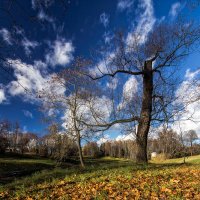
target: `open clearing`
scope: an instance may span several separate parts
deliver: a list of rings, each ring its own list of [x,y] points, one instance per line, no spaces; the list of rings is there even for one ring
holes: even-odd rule
[[[200,156],[194,156],[186,159],[186,164],[182,164],[183,159],[174,159],[163,161],[153,161],[147,165],[137,165],[130,160],[110,158],[92,159],[86,159],[86,169],[81,169],[77,163],[72,165],[64,164],[58,167],[55,162],[48,159],[34,158],[4,158],[0,158],[0,179],[1,183],[0,192],[0,199],[77,199],[150,199],[200,199]],[[18,178],[18,180],[13,179]]]

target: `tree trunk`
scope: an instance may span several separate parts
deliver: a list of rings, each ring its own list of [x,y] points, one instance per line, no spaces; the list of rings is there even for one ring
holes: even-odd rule
[[[142,106],[140,115],[140,119],[136,136],[137,151],[136,154],[136,162],[139,163],[146,163],[148,162],[147,153],[147,144],[148,134],[150,126],[151,119],[152,105],[153,82],[152,63],[151,61],[150,61],[146,61],[144,66],[144,70],[145,74],[143,76],[143,91]]]
[[[185,160],[186,155],[185,154],[185,148],[184,151],[184,156],[183,163],[185,164],[186,163]]]
[[[85,165],[84,164],[82,151],[81,144],[80,134],[78,134],[78,142],[77,140],[78,144],[78,149],[79,157],[81,165],[81,167],[83,167],[84,169]]]

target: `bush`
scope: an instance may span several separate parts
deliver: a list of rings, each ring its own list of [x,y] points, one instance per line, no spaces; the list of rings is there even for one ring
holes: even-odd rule
[[[0,136],[0,153],[5,153],[6,149],[9,145],[7,138],[6,138],[2,136]]]

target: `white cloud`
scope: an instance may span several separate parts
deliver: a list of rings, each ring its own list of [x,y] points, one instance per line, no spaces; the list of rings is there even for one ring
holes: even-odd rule
[[[177,2],[173,4],[172,5],[169,12],[169,16],[173,17],[177,16],[177,15],[181,10],[183,7],[182,7],[180,2]]]
[[[13,68],[14,70],[14,75],[17,80],[18,81],[12,81],[9,85],[9,91],[11,95],[16,96],[14,95],[24,94],[26,93],[25,89],[26,89],[32,93],[32,92],[40,90],[45,86],[45,81],[47,81],[42,75],[38,69],[37,69],[32,65],[27,64],[22,62],[19,60],[9,60],[9,62]]]
[[[103,122],[109,121],[109,118],[111,114],[112,110],[112,102],[108,97],[104,96],[100,97],[96,97],[92,99],[93,109],[96,113],[99,113],[99,118],[100,123],[102,122],[100,121],[105,121]],[[93,120],[93,122],[91,123],[93,123],[97,120],[98,120],[98,119],[93,119],[95,118],[92,116],[90,116],[91,120]],[[88,107],[90,106],[89,104]],[[91,105],[91,102],[90,103]],[[98,117],[98,114],[97,115]]]
[[[137,92],[138,88],[138,82],[134,76],[131,76],[125,83],[123,87],[123,93],[121,101],[118,105],[118,109],[120,110],[124,108],[128,105],[129,105],[130,102],[132,102]]]
[[[106,86],[111,89],[116,89],[118,84],[118,79],[116,78],[111,78],[113,79],[109,82],[107,82]]]
[[[101,96],[103,97],[94,97],[90,99],[91,100],[86,102],[79,99],[76,99],[76,118],[79,120],[85,121],[89,124],[103,124],[110,121],[109,120],[112,109],[112,103],[110,99],[105,96]],[[68,98],[68,102],[71,101],[70,105],[73,105],[71,108],[68,104],[63,117],[62,118],[63,122],[64,122],[62,126],[67,129],[72,130],[74,130],[74,123],[73,118],[74,120],[73,113],[74,95],[72,93]],[[80,123],[76,126],[81,126],[82,132],[83,134],[86,127]]]
[[[3,89],[0,89],[0,103],[1,103],[6,100],[5,93]]]
[[[8,86],[7,85],[9,93],[13,96],[17,95],[21,95],[24,97],[23,100],[38,100],[36,96],[38,96],[36,94],[44,89],[46,90],[44,91],[51,91],[56,93],[54,94],[63,94],[65,90],[64,88],[55,83],[51,83],[51,84],[48,83],[51,79],[52,74],[44,74],[39,70],[37,65],[32,65],[21,62],[21,60],[8,60],[8,61],[13,69],[16,80],[10,82]],[[34,101],[29,101],[32,102]]]
[[[24,115],[29,118],[33,118],[33,114],[29,111],[27,110],[23,110]]]
[[[138,83],[135,77],[133,76],[131,76],[126,82],[123,88],[123,95],[126,96],[131,96],[131,97],[137,92],[138,84]]]
[[[134,76],[131,76],[125,83],[123,87],[123,95],[122,95],[120,103],[118,104],[117,109],[120,111],[130,105],[130,103],[134,102],[134,97],[135,97],[138,90],[138,82]],[[130,109],[129,107],[128,110]]]
[[[129,134],[125,135],[118,135],[115,140],[118,141],[123,141],[130,140],[134,140],[135,138],[136,137],[132,134]]]
[[[49,117],[55,115],[56,115],[60,112],[58,110],[54,108],[50,108],[49,110],[48,108],[48,113],[47,113]]]
[[[137,22],[137,26],[135,27],[133,32],[129,32],[127,36],[127,44],[131,45],[132,44],[134,43],[136,37],[139,40],[138,43],[141,44],[145,42],[147,38],[150,31],[152,30],[156,20],[154,14],[154,10],[152,0],[142,0],[140,1],[139,10],[139,14]]]
[[[185,108],[184,112],[180,113],[179,116],[176,117],[177,121],[171,127],[179,133],[181,127],[181,131],[195,130],[198,134],[200,137],[200,96],[198,92],[199,90],[199,86],[200,82],[197,78],[200,74],[200,70],[197,70],[193,72],[187,69],[185,77],[187,79],[181,83],[180,87],[176,90],[177,103],[182,104]]]
[[[5,28],[1,28],[3,29],[0,29],[0,34],[5,42],[9,45],[12,45],[12,40],[10,32]]]
[[[138,89],[138,82],[134,76],[131,76],[126,82],[123,87],[123,98],[125,101],[125,103],[128,103],[132,101]]]
[[[102,23],[106,29],[107,25],[108,27],[109,21],[109,15],[104,12],[104,14],[103,12],[100,16],[100,23]]]
[[[134,0],[118,0],[117,7],[117,8],[119,11],[123,11],[127,9],[130,9],[134,4]]]
[[[192,70],[188,69],[186,71],[185,78],[190,80],[194,78],[200,73],[200,69],[192,72],[190,71]]]
[[[21,42],[23,47],[24,47],[25,52],[28,56],[31,52],[31,49],[33,49],[39,45],[38,42],[34,41],[31,41],[29,40],[25,37],[24,37]]]
[[[196,70],[195,72],[190,72],[190,70],[187,70],[185,75],[185,79],[187,79],[183,81],[178,89],[177,88],[176,94],[177,100],[175,101],[179,103],[188,104],[190,102],[195,100],[198,99],[199,95],[199,93],[197,91],[199,90],[198,85],[200,82],[194,79],[198,75],[200,74],[200,70]]]
[[[101,144],[106,142],[110,140],[110,136],[107,134],[105,135],[98,140],[97,143],[98,145],[102,145]]]
[[[59,39],[58,39],[51,45],[50,46],[51,49],[46,56],[46,61],[53,66],[59,65],[63,66],[70,63],[73,59],[73,57],[72,53],[74,52],[74,48],[72,44],[72,42],[67,41],[63,38]]]
[[[35,69],[37,69],[43,74],[48,74],[47,68],[47,64],[43,62],[40,60],[35,60],[33,66],[34,64]]]
[[[198,101],[196,102],[191,104],[187,106],[187,107],[184,113],[179,117],[179,121],[175,122],[171,127],[179,133],[181,127],[181,131],[185,131],[194,130],[196,131],[199,137],[200,137],[200,105],[200,101]]]

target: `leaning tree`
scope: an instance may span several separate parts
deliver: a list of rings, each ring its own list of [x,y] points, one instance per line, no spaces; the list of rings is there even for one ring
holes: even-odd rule
[[[169,23],[164,22],[155,26],[153,30],[149,33],[147,38],[143,38],[139,33],[133,32],[129,39],[121,34],[120,33],[116,40],[111,44],[115,46],[109,47],[110,54],[107,53],[102,62],[98,65],[91,61],[90,62],[82,61],[82,65],[79,63],[81,73],[84,73],[92,79],[97,80],[101,79],[110,80],[108,77],[114,78],[121,76],[129,76],[136,77],[137,81],[138,92],[137,99],[132,98],[134,106],[128,108],[130,112],[127,114],[113,116],[105,123],[100,122],[97,120],[95,125],[87,122],[82,122],[86,125],[92,127],[99,127],[107,129],[116,124],[130,123],[136,125],[136,141],[137,145],[136,160],[139,163],[144,163],[148,162],[147,155],[147,141],[150,127],[165,121],[169,122],[173,120],[176,113],[184,108],[181,104],[174,104],[178,102],[175,93],[178,83],[175,76],[179,71],[180,62],[191,52],[199,41],[200,37],[200,27],[194,23],[190,22],[185,22],[180,20]],[[115,110],[123,112],[123,106],[119,110],[119,103]]]

